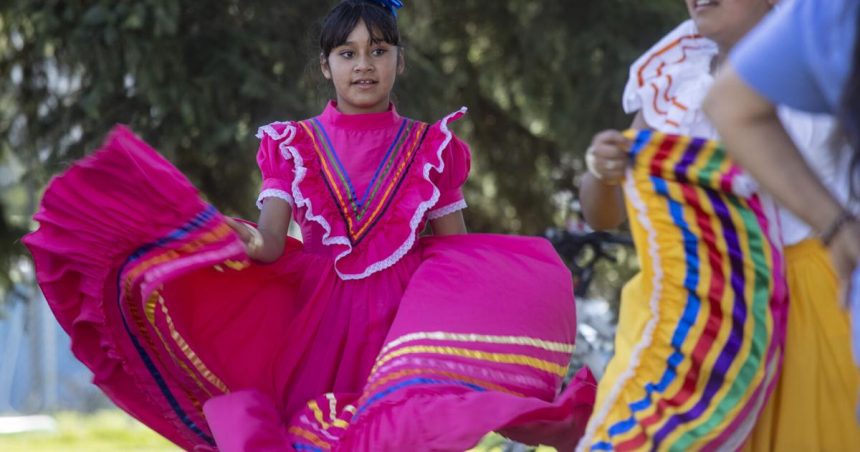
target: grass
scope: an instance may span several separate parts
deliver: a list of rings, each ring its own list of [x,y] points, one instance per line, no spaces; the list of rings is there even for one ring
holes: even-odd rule
[[[40,432],[0,435],[0,452],[46,452],[50,451],[79,452],[135,451],[140,452],[173,452],[181,450],[154,432],[119,410],[105,410],[90,414],[67,412],[54,415],[58,425],[57,432]],[[503,438],[492,433],[470,452],[502,452],[504,445]],[[535,452],[551,452],[552,448],[540,447]]]
[[[7,452],[26,451],[30,452],[57,451],[70,452],[131,451],[148,452],[179,451],[179,448],[119,410],[107,410],[89,414],[66,412],[54,415],[58,425],[57,432],[37,432],[6,435],[0,435],[0,450]]]
[[[482,440],[476,448],[470,450],[469,452],[502,452],[506,444],[504,438],[496,434],[489,434]],[[541,446],[535,449],[530,449],[536,452],[553,452],[557,450],[547,446]]]

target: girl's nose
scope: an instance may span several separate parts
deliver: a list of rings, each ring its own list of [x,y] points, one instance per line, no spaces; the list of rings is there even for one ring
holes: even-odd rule
[[[356,61],[354,68],[354,72],[363,72],[372,70],[373,68],[372,62],[370,60],[369,56],[359,56]]]

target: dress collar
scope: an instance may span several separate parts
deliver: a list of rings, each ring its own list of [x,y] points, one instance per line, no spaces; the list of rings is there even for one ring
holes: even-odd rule
[[[336,127],[358,129],[377,129],[388,128],[397,125],[402,118],[397,112],[393,103],[389,103],[389,107],[386,111],[377,113],[345,114],[337,110],[337,103],[331,100],[319,117],[323,122]]]

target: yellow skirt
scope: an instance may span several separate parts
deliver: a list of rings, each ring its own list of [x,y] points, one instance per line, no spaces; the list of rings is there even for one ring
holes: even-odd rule
[[[790,300],[783,370],[776,388],[749,440],[746,450],[753,451],[860,451],[860,427],[855,416],[855,404],[860,384],[860,374],[852,362],[848,314],[837,303],[838,281],[826,251],[817,240],[807,240],[785,249]]]

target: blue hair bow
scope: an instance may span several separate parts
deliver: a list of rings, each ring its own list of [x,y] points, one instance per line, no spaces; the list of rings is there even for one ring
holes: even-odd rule
[[[404,6],[402,0],[369,0],[374,3],[378,4],[384,8],[389,10],[396,18],[397,15],[397,10]]]

